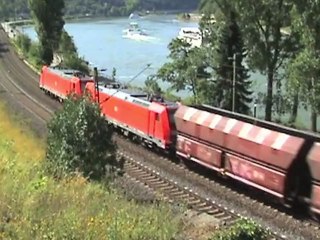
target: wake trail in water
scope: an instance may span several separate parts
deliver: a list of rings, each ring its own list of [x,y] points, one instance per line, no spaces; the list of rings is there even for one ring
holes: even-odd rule
[[[135,35],[131,36],[123,35],[123,39],[124,38],[140,42],[145,42],[156,43],[160,43],[161,41],[161,39],[156,37],[151,36],[147,36]]]

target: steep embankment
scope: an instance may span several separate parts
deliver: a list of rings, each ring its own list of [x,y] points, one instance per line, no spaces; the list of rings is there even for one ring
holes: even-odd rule
[[[44,156],[44,143],[25,130],[11,118],[7,114],[3,104],[0,104],[0,193],[0,239],[95,239],[136,239],[142,236],[146,239],[171,239],[179,229],[177,220],[167,206],[152,206],[147,207],[128,202],[120,195],[114,192],[107,191],[101,184],[88,182],[81,176],[72,177],[58,181],[45,173],[42,163]]]

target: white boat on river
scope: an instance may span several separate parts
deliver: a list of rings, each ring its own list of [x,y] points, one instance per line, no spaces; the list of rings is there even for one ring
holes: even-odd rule
[[[128,29],[123,30],[123,38],[126,38],[141,41],[147,41],[152,39],[154,38],[150,36],[142,29],[141,29],[137,22],[131,22]]]
[[[183,40],[187,42],[192,46],[190,47],[200,47],[202,42],[202,38],[201,33],[198,27],[184,27],[180,29],[179,33],[178,38]]]

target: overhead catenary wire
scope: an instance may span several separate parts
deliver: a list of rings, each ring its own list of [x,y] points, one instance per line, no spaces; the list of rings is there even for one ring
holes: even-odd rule
[[[116,91],[103,101],[101,103],[99,100],[99,88],[98,83],[99,85],[98,78],[99,77],[96,77],[95,84],[96,85],[96,89],[98,96],[98,100],[99,104],[101,104],[107,101],[111,98],[117,93],[122,89],[120,88],[116,90]],[[139,72],[131,79],[125,84],[128,84],[132,82],[145,71],[152,65],[150,63],[148,64]]]

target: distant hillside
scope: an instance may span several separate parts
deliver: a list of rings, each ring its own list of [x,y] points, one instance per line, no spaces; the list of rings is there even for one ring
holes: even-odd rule
[[[154,11],[193,10],[197,9],[200,0],[65,0],[66,8],[65,10],[66,16],[121,16],[128,15],[134,11]],[[0,19],[23,18],[29,18],[28,0],[0,0]]]

